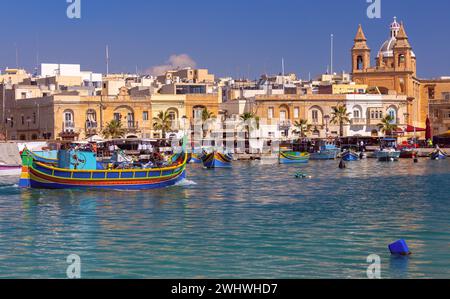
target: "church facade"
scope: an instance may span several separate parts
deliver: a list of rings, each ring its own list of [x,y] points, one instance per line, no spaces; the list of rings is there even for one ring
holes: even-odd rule
[[[382,94],[401,95],[407,97],[407,108],[404,117],[409,125],[425,128],[427,118],[429,117],[431,110],[436,110],[429,106],[434,103],[436,98],[444,97],[450,90],[448,82],[450,80],[444,78],[431,80],[418,78],[417,73],[417,58],[410,43],[403,23],[398,23],[395,17],[393,22],[390,26],[390,33],[389,37],[382,45],[374,58],[374,65],[371,64],[372,60],[372,53],[361,25],[359,25],[351,52],[352,60],[352,72],[353,80],[359,84],[365,84],[373,88],[377,88]],[[433,134],[440,134],[446,128],[439,123],[433,123]],[[433,116],[440,114],[437,112],[433,112]],[[432,117],[437,120],[441,119]]]

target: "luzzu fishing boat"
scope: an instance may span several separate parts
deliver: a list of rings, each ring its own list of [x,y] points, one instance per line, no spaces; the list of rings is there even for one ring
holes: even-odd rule
[[[279,155],[279,163],[282,164],[293,164],[308,163],[310,158],[310,154],[302,152],[286,151],[281,151]]]
[[[186,170],[187,155],[184,151],[177,155],[177,160],[172,165],[168,166],[153,168],[115,169],[103,169],[102,163],[97,163],[96,158],[94,153],[69,150],[62,150],[58,152],[58,165],[47,164],[39,161],[30,151],[25,150],[22,154],[22,171],[19,186],[23,188],[54,189],[114,189],[137,190],[161,188],[171,186],[184,179],[186,175],[185,168]]]
[[[448,155],[446,153],[439,149],[436,150],[430,155],[432,160],[444,160],[446,159]]]
[[[231,154],[224,154],[217,151],[212,152],[212,153],[204,155],[202,160],[203,164],[205,167],[210,169],[217,168],[231,168],[232,164],[233,158]]]
[[[352,150],[347,150],[343,153],[342,158],[342,160],[347,162],[356,161],[360,160],[360,154]]]
[[[200,164],[202,163],[202,159],[203,155],[201,154],[194,153],[190,154],[190,159],[188,163],[196,164]]]

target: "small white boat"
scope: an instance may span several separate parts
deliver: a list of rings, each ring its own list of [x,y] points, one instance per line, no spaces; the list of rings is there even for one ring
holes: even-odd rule
[[[21,173],[22,167],[19,165],[0,165],[0,176],[19,176]]]
[[[383,149],[375,152],[375,157],[380,161],[388,162],[391,161],[398,161],[400,158],[401,152],[394,149]]]

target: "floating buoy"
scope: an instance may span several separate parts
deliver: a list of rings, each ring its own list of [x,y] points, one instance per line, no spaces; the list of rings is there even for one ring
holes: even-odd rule
[[[311,176],[309,176],[301,172],[297,172],[295,175],[296,178],[299,179],[311,178]]]
[[[405,240],[401,239],[403,240],[399,240],[389,245],[389,249],[392,255],[399,255],[406,256],[411,255],[411,253]]]
[[[341,169],[345,169],[346,167],[346,165],[344,161],[342,159],[339,165],[340,170]]]

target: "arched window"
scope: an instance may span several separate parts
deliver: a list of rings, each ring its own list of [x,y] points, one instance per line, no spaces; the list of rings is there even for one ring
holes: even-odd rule
[[[364,64],[363,58],[362,56],[358,56],[357,59],[357,70],[363,70]]]
[[[389,108],[387,112],[387,113],[392,119],[391,123],[394,124],[397,122],[397,111],[393,108]]]
[[[405,56],[404,54],[400,54],[399,56],[398,65],[399,66],[403,65],[405,62]]]

